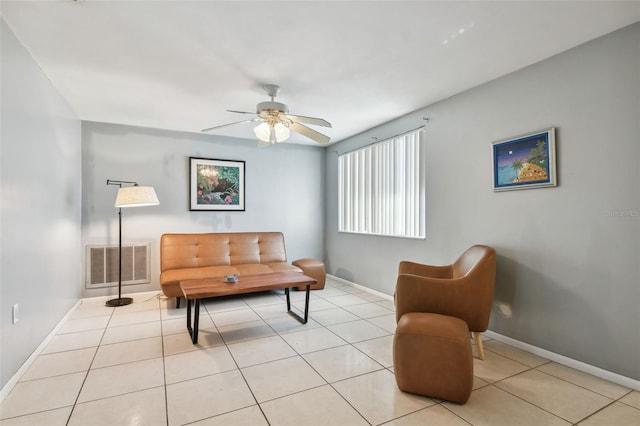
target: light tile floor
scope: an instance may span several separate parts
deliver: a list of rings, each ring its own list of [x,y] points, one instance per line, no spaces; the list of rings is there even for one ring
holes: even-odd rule
[[[392,345],[395,326],[393,303],[360,289],[329,279],[325,290],[312,292],[310,321],[304,326],[287,314],[282,291],[208,300],[201,311],[199,344],[193,346],[186,331],[185,308],[177,309],[160,295],[137,294],[133,305],[110,309],[100,301],[85,301],[77,308],[0,406],[0,422],[3,426],[24,425],[270,425],[549,425],[640,425],[640,393],[572,369],[491,339],[485,341],[485,361],[474,359],[474,389],[468,402],[462,405],[404,393],[397,389],[393,374]],[[303,291],[292,293],[296,309],[303,308]]]

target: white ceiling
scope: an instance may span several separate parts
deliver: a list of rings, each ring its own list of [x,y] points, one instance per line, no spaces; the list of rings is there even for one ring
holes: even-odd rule
[[[193,132],[203,128],[245,119],[243,115],[228,113],[227,109],[254,111],[256,103],[269,100],[260,85],[274,82],[282,87],[278,101],[287,103],[292,114],[321,117],[333,123],[332,129],[317,128],[337,142],[365,130],[531,64],[629,24],[640,21],[640,1],[284,1],[195,1],[1,0],[3,18],[82,120],[105,122]],[[214,134],[253,138],[251,123],[221,129]],[[295,143],[311,143],[300,135],[289,140]]]

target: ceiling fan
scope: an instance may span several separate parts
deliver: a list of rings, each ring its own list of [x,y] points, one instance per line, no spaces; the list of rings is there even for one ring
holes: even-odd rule
[[[329,143],[330,137],[308,127],[302,123],[332,128],[331,124],[324,119],[290,114],[287,105],[279,102],[275,102],[274,99],[279,93],[280,87],[272,84],[267,84],[262,87],[271,98],[271,101],[262,102],[257,104],[256,108],[256,112],[251,112],[231,110],[226,111],[241,114],[257,114],[257,117],[246,120],[225,124],[203,129],[202,132],[206,132],[233,125],[254,122],[262,122],[254,128],[254,132],[259,141],[258,146],[264,146],[281,142],[289,138],[291,130],[309,138],[318,143],[323,144]]]

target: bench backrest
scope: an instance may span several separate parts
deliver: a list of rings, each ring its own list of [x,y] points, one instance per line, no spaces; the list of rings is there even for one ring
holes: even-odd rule
[[[184,234],[163,234],[160,243],[161,271],[176,269],[212,266],[282,262],[286,262],[286,254],[283,234],[279,232],[259,232],[257,233],[206,233]]]

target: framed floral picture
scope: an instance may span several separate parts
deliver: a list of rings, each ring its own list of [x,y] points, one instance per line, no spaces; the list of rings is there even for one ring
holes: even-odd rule
[[[555,127],[545,130],[502,141],[494,142],[492,146],[493,168],[493,191],[499,191],[557,186],[555,148]]]
[[[190,211],[245,211],[245,161],[211,159],[190,157],[190,186]]]

